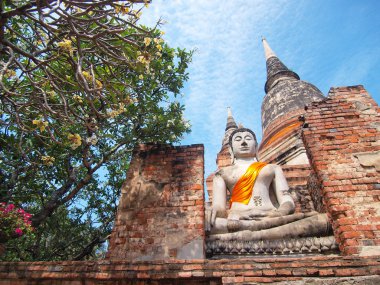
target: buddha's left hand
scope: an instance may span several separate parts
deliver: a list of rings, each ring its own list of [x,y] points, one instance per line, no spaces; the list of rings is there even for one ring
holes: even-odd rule
[[[285,216],[293,213],[294,211],[293,205],[289,202],[284,202],[286,203],[281,204],[279,208],[271,211],[268,215],[268,217],[276,217]]]

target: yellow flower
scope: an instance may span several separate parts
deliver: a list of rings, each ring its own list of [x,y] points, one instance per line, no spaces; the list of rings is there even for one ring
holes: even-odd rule
[[[79,147],[82,143],[82,139],[79,134],[75,133],[77,134],[70,134],[69,133],[68,138],[71,143],[70,147],[74,150]]]
[[[92,81],[92,77],[90,73],[86,71],[82,71],[82,75],[84,76],[86,80],[91,81]]]
[[[59,47],[64,51],[69,52],[69,53],[72,57],[73,53],[74,50],[72,46],[72,41],[68,39],[66,39],[62,41],[57,43],[58,47]]]
[[[118,114],[119,113],[115,110],[111,110],[107,112],[107,115],[112,118],[115,118]]]
[[[10,70],[8,69],[5,74],[6,74],[7,77],[15,77],[16,76],[16,72],[14,70]]]
[[[133,103],[133,102],[130,96],[129,95],[125,98],[124,103],[128,105]]]
[[[57,97],[57,93],[53,90],[45,92],[48,94],[51,99],[52,97],[52,99]]]
[[[144,77],[141,73],[139,76],[140,81],[141,80],[145,79],[144,78]]]
[[[159,57],[163,56],[162,55],[162,54],[163,53],[159,52],[154,53]]]
[[[149,46],[151,42],[151,38],[144,38],[144,44],[147,46]]]
[[[42,156],[41,159],[43,163],[44,164],[50,166],[52,166],[55,160],[55,158],[50,156]]]
[[[163,35],[166,33],[163,31],[161,31],[160,34]]]
[[[107,111],[107,115],[112,118],[113,118],[119,115],[125,111],[126,111],[126,109],[124,103],[119,103],[118,105],[118,109],[111,109]]]
[[[120,113],[125,111],[126,109],[124,103],[120,103],[118,104],[119,106],[119,111]]]
[[[47,87],[51,84],[50,83],[47,79],[46,81],[40,82],[42,87]]]
[[[154,42],[157,44],[163,43],[165,41],[163,39],[159,38],[154,38]]]
[[[150,61],[149,59],[142,55],[141,55],[137,57],[137,61],[141,62],[143,64],[149,65]]]
[[[43,132],[48,124],[49,123],[41,120],[34,120],[32,121],[33,125],[36,125],[39,129],[40,127],[40,131]]]
[[[122,6],[121,4],[117,3],[119,5],[115,7],[115,11],[116,13],[120,13],[124,15],[129,13],[129,7]]]
[[[162,46],[159,44],[157,44],[156,47],[159,51],[162,51]]]
[[[98,88],[102,88],[103,86],[101,81],[96,79],[95,82],[96,80],[96,87]]]
[[[142,12],[137,12],[136,10],[135,15],[135,16],[138,20],[141,16],[142,14]]]
[[[87,81],[92,82],[93,82],[93,78],[91,74],[90,73],[86,71],[82,71],[82,74]],[[103,86],[102,82],[100,80],[96,79],[95,78],[96,87],[98,88],[102,88]]]
[[[79,103],[83,103],[83,101],[82,97],[79,96],[79,95],[75,95],[74,94],[73,99]]]

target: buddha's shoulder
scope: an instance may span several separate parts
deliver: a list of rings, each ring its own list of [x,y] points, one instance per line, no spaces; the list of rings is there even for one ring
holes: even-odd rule
[[[229,165],[231,166],[227,166],[219,169],[215,172],[215,176],[221,176],[223,177],[228,176],[237,169],[237,166],[235,165]]]

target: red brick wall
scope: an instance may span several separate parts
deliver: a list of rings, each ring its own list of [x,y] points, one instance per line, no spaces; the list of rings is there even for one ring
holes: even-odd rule
[[[144,285],[148,284],[183,285],[208,284],[212,285],[223,284],[280,284],[314,284],[318,285],[331,284],[380,284],[380,256],[366,257],[357,257],[351,256],[343,257],[335,255],[324,256],[273,257],[269,256],[262,257],[209,260],[174,260],[143,262],[117,261],[47,262],[21,262],[17,263],[7,262],[0,263],[0,285],[93,285],[97,284],[106,285]]]
[[[361,85],[352,87],[330,88],[329,97],[322,102],[312,104],[307,110],[305,117],[305,127],[303,131],[303,138],[311,163],[321,187],[321,195],[327,211],[332,222],[334,233],[337,241],[343,254],[349,255],[356,254],[365,255],[380,254],[380,167],[378,166],[380,157],[380,108]]]
[[[165,145],[141,145],[134,153],[128,172],[126,181],[123,186],[114,228],[111,235],[109,250],[107,257],[111,259],[140,260],[164,260],[168,258],[188,259],[197,258],[202,258],[204,254],[204,189],[203,185],[204,170],[203,145],[180,146],[176,147]]]
[[[230,166],[232,162],[232,158],[230,153],[229,150],[229,144],[225,144],[227,145],[222,146],[222,148],[218,154],[217,155],[216,163],[219,169],[220,168]]]
[[[291,194],[295,204],[295,212],[298,213],[300,212],[305,213],[315,210],[310,193],[308,186],[308,177],[310,176],[311,170],[310,165],[281,165],[283,171],[289,186],[289,190]]]

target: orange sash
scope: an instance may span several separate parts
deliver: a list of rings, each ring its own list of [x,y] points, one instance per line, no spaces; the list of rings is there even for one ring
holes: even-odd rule
[[[246,205],[248,204],[253,192],[253,187],[257,177],[263,167],[267,165],[267,163],[261,162],[254,162],[249,166],[244,175],[241,176],[235,185],[232,191],[232,195],[230,201],[230,208],[233,202],[238,202],[242,203]]]

